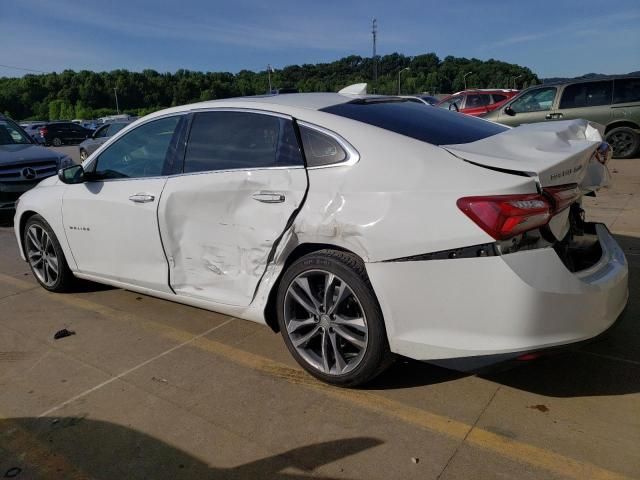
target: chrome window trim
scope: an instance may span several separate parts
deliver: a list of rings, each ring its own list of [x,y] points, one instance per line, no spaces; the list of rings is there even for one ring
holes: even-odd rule
[[[248,113],[259,114],[277,117],[289,120],[293,120],[292,116],[278,112],[267,110],[256,109],[243,107],[202,107],[198,108],[189,109],[188,113],[192,113],[194,114],[208,112],[231,112]]]
[[[307,167],[308,170],[312,170],[337,167],[342,166],[352,166],[360,160],[360,156],[357,150],[348,142],[344,138],[332,131],[314,124],[298,120],[297,122],[299,126],[311,129],[328,136],[334,140],[344,149],[347,154],[347,158],[344,161],[323,165]]]

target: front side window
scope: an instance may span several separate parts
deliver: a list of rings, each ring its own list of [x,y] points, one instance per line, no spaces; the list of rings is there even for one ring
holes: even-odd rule
[[[441,102],[438,106],[441,108],[451,110],[460,110],[462,107],[462,103],[464,99],[464,96],[458,95],[445,100]]]
[[[621,103],[640,102],[640,78],[628,78],[626,79],[618,79],[614,80],[614,89],[613,102],[614,104]]]
[[[185,155],[184,172],[189,173],[208,171],[240,169],[254,169],[303,165],[302,156],[291,120],[271,115],[246,112],[219,111],[196,113],[194,116]]]
[[[521,113],[545,111],[551,110],[557,91],[556,87],[546,87],[537,89],[524,93],[512,103],[510,106],[513,111],[517,113]]]
[[[13,122],[5,120],[0,120],[0,145],[23,144],[28,144],[32,143],[22,132],[22,130],[16,125]]]
[[[348,158],[348,154],[342,147],[339,142],[330,136],[313,129],[300,125],[300,132],[308,168],[309,167],[314,167],[330,165],[340,163],[344,161]]]
[[[105,150],[98,158],[94,173],[96,177],[102,179],[125,178],[137,178],[159,176],[165,174],[168,163],[168,158],[174,152],[171,147],[174,134],[182,116],[173,116],[149,122],[135,129],[118,139]]]
[[[105,125],[105,126],[100,127],[96,132],[94,136],[96,138],[103,138],[108,136],[109,127],[111,127],[109,125]]]
[[[566,86],[563,92],[560,104],[560,109],[565,109],[609,105],[612,99],[612,81],[600,81],[598,82],[590,82],[578,83]]]

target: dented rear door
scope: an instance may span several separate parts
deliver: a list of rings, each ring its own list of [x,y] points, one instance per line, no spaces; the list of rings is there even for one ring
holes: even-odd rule
[[[194,114],[186,148],[183,174],[168,179],[159,206],[160,232],[169,263],[171,288],[178,294],[230,305],[245,306],[250,304],[274,247],[303,202],[307,187],[307,176],[292,119],[276,114],[220,109]]]

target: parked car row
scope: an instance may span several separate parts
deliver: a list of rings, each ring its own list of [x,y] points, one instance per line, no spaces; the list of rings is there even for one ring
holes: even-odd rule
[[[92,133],[90,137],[80,143],[79,148],[79,154],[81,161],[85,160],[101,145],[110,137],[131,123],[131,121],[115,121],[117,122],[107,123],[99,127]]]
[[[585,222],[580,199],[607,183],[610,152],[597,129],[584,120],[526,125],[514,128],[399,98],[348,94],[315,93],[219,100],[155,112],[112,137],[82,165],[69,166],[20,197],[14,223],[20,251],[42,288],[58,292],[70,289],[75,278],[92,280],[262,323],[281,333],[286,347],[303,368],[323,381],[348,387],[369,381],[390,365],[395,354],[461,369],[476,368],[510,358],[531,358],[545,349],[590,339],[608,329],[622,313],[628,298],[628,269],[624,253],[604,225]]]
[[[553,85],[541,85],[527,89],[514,98],[505,103],[502,107],[484,115],[483,118],[511,126],[515,126],[537,122],[546,122],[559,120],[584,119],[603,125],[606,140],[611,144],[616,158],[632,158],[640,153],[640,77],[619,77],[594,80],[582,80]]]

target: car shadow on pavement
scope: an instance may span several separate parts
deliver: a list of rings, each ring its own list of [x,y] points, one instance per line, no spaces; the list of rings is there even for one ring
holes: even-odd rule
[[[1,441],[0,476],[24,478],[85,478],[106,479],[110,478],[145,479],[262,479],[286,480],[308,479],[311,472],[321,467],[382,444],[381,440],[368,437],[358,437],[311,444],[230,468],[214,467],[174,446],[134,429],[108,422],[92,420],[82,417],[45,418],[20,418],[0,420],[0,437]],[[216,452],[215,437],[205,441],[215,444],[201,449],[224,461],[224,451],[229,452],[231,447],[222,443],[218,447],[221,452]],[[320,475],[312,477],[327,480],[334,477]],[[246,453],[251,446],[245,445],[241,452]],[[232,452],[237,455],[237,448]]]

